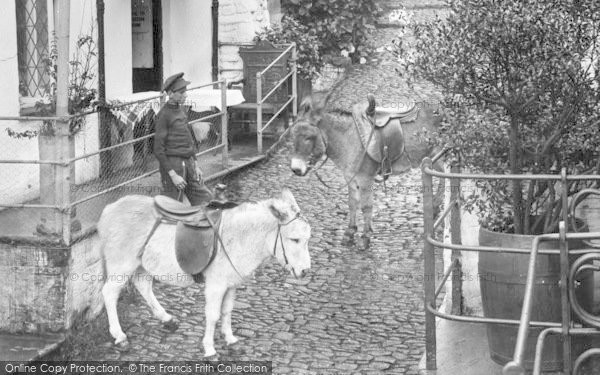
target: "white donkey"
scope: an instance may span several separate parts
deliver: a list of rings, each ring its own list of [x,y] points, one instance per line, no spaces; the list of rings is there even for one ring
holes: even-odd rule
[[[300,217],[300,210],[292,193],[285,189],[280,196],[255,203],[244,203],[234,208],[223,210],[219,232],[221,241],[217,247],[214,259],[202,273],[205,279],[206,325],[203,341],[205,356],[215,355],[214,342],[214,332],[217,321],[222,317],[222,329],[227,345],[238,341],[231,329],[231,316],[235,295],[235,288],[267,259],[273,256],[295,276],[301,278],[310,267],[311,261],[308,246],[311,230],[309,224]],[[175,330],[178,326],[173,317],[160,305],[153,292],[153,279],[180,286],[189,286],[193,284],[193,277],[182,270],[176,258],[175,243],[176,225],[162,223],[155,226],[160,215],[151,197],[131,195],[122,198],[104,209],[98,224],[98,229],[106,273],[106,281],[102,291],[109,322],[109,329],[116,345],[123,348],[128,346],[127,335],[122,331],[117,314],[117,303],[120,292],[128,280],[132,280],[137,289],[149,305],[154,315],[170,329]]]

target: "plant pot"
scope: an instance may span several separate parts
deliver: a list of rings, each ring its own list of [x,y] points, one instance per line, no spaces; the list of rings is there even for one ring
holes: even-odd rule
[[[484,316],[491,318],[520,319],[523,304],[529,260],[529,254],[515,254],[480,252],[478,269]],[[560,255],[538,255],[534,290],[532,301],[531,321],[542,321],[561,322],[560,275]],[[518,325],[487,324],[487,334],[491,358],[498,364],[504,365],[513,358],[518,329]],[[479,234],[479,242],[481,246],[530,249],[535,235],[519,235],[494,232],[481,228]],[[542,371],[560,371],[562,367],[562,345],[559,335],[549,335],[546,339],[543,355]],[[576,292],[579,301],[587,311],[591,310],[593,299],[593,271],[583,271],[578,279],[581,283]],[[524,367],[532,370],[537,339],[543,328],[531,327],[525,348]],[[572,349],[575,355],[582,353],[586,348],[588,340],[576,336],[572,341]],[[540,243],[540,249],[559,249],[559,241],[545,241]],[[569,241],[569,249],[586,247],[579,241]],[[571,256],[570,263],[577,257]]]

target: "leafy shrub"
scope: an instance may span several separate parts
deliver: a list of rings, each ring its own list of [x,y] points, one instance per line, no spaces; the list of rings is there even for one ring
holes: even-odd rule
[[[283,12],[307,27],[318,36],[321,42],[319,49],[321,56],[339,56],[345,49],[354,62],[358,62],[361,57],[366,58],[372,53],[372,48],[366,44],[369,34],[374,28],[375,21],[381,12],[375,0],[287,0],[282,2]]]
[[[599,173],[600,141],[600,96],[594,87],[598,64],[581,64],[589,54],[597,55],[598,22],[594,18],[600,11],[600,2],[522,0],[451,0],[449,18],[415,26],[414,59],[406,64],[404,72],[433,81],[444,90],[447,119],[442,131],[441,141],[452,149],[454,157],[473,172],[527,174],[556,173],[563,167],[571,174]],[[470,207],[478,207],[481,215],[481,224],[493,230],[504,230],[519,233],[537,233],[554,231],[562,217],[561,189],[567,189],[568,195],[573,195],[590,184],[582,181],[569,181],[568,187],[549,181],[490,180],[479,184],[480,190],[469,198]]]

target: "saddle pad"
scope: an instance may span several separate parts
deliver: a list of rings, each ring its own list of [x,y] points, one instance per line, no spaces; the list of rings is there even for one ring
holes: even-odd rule
[[[215,230],[219,230],[220,216],[215,223],[216,228],[209,227],[207,228],[187,225],[181,221],[177,223],[175,242],[175,246],[176,258],[181,269],[187,273],[194,275],[203,271],[211,262],[216,254],[215,237]]]

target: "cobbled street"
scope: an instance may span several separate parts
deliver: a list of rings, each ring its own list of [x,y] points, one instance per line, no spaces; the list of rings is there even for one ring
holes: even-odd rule
[[[312,266],[310,278],[298,282],[288,277],[286,271],[274,261],[259,269],[254,278],[238,290],[232,321],[233,330],[241,341],[228,348],[219,333],[215,337],[219,361],[272,360],[275,374],[418,374],[416,367],[424,349],[424,319],[422,293],[422,224],[419,170],[387,182],[387,195],[380,188],[375,195],[374,234],[370,250],[363,251],[353,246],[347,247],[340,244],[346,223],[346,192],[335,188],[344,186],[344,179],[331,163],[321,170],[323,179],[332,180],[332,189],[325,188],[313,175],[304,178],[293,176],[287,165],[288,150],[284,148],[270,160],[240,173],[226,181],[230,190],[240,199],[263,199],[286,187],[292,191],[312,228],[310,247]],[[137,292],[126,293],[119,303],[119,313],[124,330],[128,335],[131,345],[128,351],[120,352],[115,349],[109,336],[104,311],[95,323],[97,337],[86,337],[90,359],[150,361],[155,360],[201,360],[203,353],[201,342],[204,330],[204,300],[202,287],[178,288],[155,282],[155,292],[162,305],[180,321],[180,328],[172,334],[161,327]]]
[[[222,361],[272,361],[274,374],[418,374],[417,365],[424,351],[424,334],[422,240],[423,229],[420,170],[414,170],[402,176],[392,176],[384,186],[377,184],[374,199],[374,233],[370,248],[365,251],[353,246],[342,246],[341,240],[347,221],[347,193],[341,173],[329,161],[319,172],[332,188],[328,190],[312,173],[307,177],[294,177],[288,166],[289,141],[268,160],[228,177],[225,181],[230,198],[257,200],[272,196],[285,187],[292,191],[312,228],[310,247],[313,268],[307,280],[298,281],[290,279],[282,267],[273,261],[260,268],[253,278],[238,290],[232,321],[233,332],[241,341],[228,348],[219,332],[215,336],[218,359]],[[104,311],[95,322],[84,325],[68,349],[70,359],[124,360],[141,361],[202,360],[203,351],[201,342],[204,330],[204,299],[202,286],[183,289],[155,283],[155,292],[159,301],[180,323],[179,329],[171,334],[152,315],[142,298],[131,287],[120,300],[119,309],[121,323],[132,345],[127,352],[118,352],[113,345]],[[372,64],[352,67],[331,95],[330,104],[333,108],[348,110],[356,102],[366,100],[366,93],[374,93],[378,101],[435,100],[438,96],[430,85],[418,83],[409,88],[395,70],[394,56],[389,49],[380,50]],[[397,29],[386,27],[378,30],[375,38],[383,47],[390,46],[397,33]],[[363,223],[359,215],[359,230]]]

